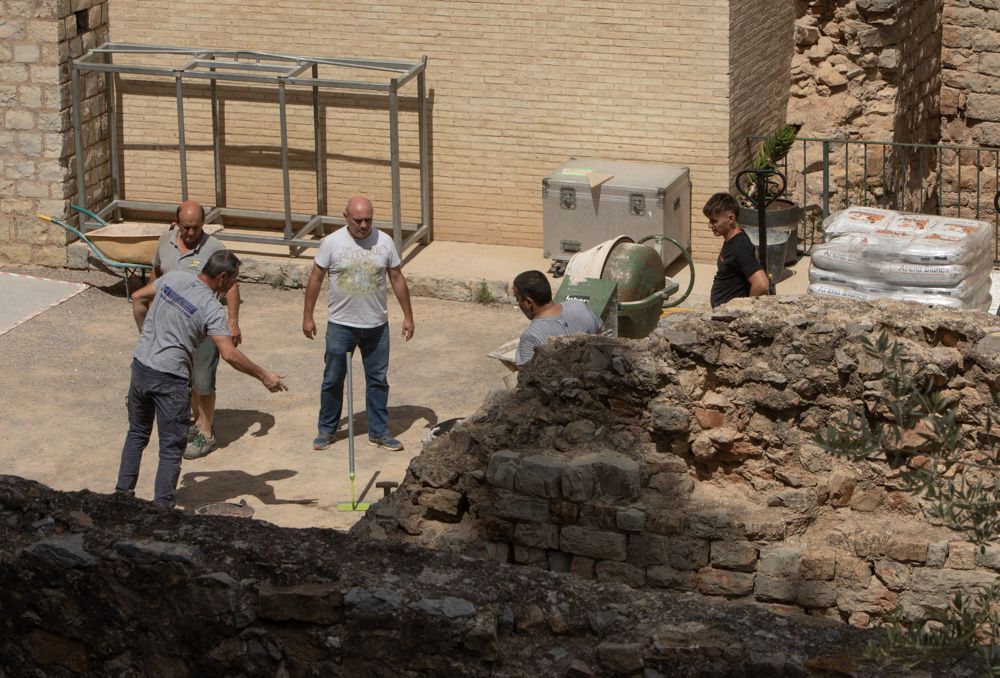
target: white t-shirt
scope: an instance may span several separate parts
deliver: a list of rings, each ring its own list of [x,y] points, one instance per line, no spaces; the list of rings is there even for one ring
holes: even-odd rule
[[[345,226],[323,238],[314,261],[316,265],[328,271],[329,301],[328,318],[330,322],[353,327],[364,328],[378,327],[388,321],[386,286],[386,269],[400,267],[401,261],[392,238],[376,228],[364,240],[356,240]]]

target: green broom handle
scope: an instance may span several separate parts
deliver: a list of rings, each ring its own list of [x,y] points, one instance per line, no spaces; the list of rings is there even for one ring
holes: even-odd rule
[[[353,351],[346,352],[346,361],[348,385],[347,391],[349,446],[349,476],[352,482],[352,491],[353,489],[353,481],[355,477],[354,433],[353,418],[353,391],[352,368],[352,363]],[[353,500],[353,491],[352,493],[352,502]]]

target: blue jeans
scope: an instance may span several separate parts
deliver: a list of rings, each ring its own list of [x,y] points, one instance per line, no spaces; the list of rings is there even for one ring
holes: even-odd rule
[[[321,435],[331,435],[336,432],[341,417],[346,369],[346,353],[351,352],[356,348],[360,348],[365,375],[366,389],[366,407],[370,436],[378,438],[389,437],[387,422],[388,385],[387,376],[389,357],[389,323],[373,328],[356,328],[330,322],[327,326],[324,375],[321,390],[318,430]]]
[[[158,429],[159,443],[159,463],[155,479],[154,501],[173,506],[175,502],[175,493],[190,420],[190,382],[187,378],[154,370],[133,359],[131,380],[127,400],[129,428],[123,448],[116,490],[131,491],[135,488],[143,452],[148,443],[155,418]]]

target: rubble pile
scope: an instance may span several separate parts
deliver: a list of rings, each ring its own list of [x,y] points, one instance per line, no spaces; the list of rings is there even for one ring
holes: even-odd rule
[[[808,296],[735,301],[711,313],[676,313],[665,318],[649,338],[633,342],[594,337],[562,338],[545,347],[521,374],[516,392],[494,394],[481,409],[415,457],[400,490],[374,506],[356,529],[360,534],[450,550],[479,559],[515,563],[638,588],[663,588],[746,601],[869,627],[898,606],[910,621],[941,618],[953,593],[995,582],[1000,568],[1000,548],[977,549],[961,535],[927,521],[915,499],[901,490],[898,472],[882,461],[850,462],[827,454],[814,443],[814,435],[836,417],[862,413],[884,389],[883,363],[862,350],[862,340],[886,332],[945,397],[957,400],[967,448],[974,450],[1000,369],[1000,322],[988,314],[936,309],[890,300],[870,304]]]
[[[371,542],[331,530],[292,530],[242,518],[199,516],[158,509],[141,500],[83,492],[63,493],[20,478],[0,475],[0,676],[282,676],[544,676],[671,675],[880,675],[882,669],[859,659],[869,632],[807,618],[786,618],[752,606],[665,592],[646,592],[525,568],[483,562],[403,544]]]

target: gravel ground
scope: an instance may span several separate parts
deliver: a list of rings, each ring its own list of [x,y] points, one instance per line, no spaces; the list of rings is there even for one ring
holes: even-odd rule
[[[137,334],[120,280],[101,272],[4,266],[10,272],[91,284],[92,288],[0,336],[0,361],[9,366],[0,377],[4,401],[0,470],[36,480],[58,489],[109,492],[113,490],[121,447],[127,427],[124,404],[132,352]],[[346,432],[325,452],[312,451],[322,367],[323,341],[307,341],[300,330],[303,292],[244,283],[241,324],[246,342],[242,347],[253,360],[287,375],[288,393],[270,394],[257,382],[222,364],[219,370],[216,430],[220,449],[203,459],[183,462],[177,502],[186,509],[213,502],[246,500],[256,509],[256,517],[287,527],[349,527],[360,514],[336,511],[336,503],[349,501]],[[389,309],[393,338],[390,366],[390,428],[407,445],[404,452],[391,453],[367,446],[362,369],[357,356],[354,385],[356,416],[357,494],[377,472],[379,480],[400,480],[432,423],[472,413],[491,389],[502,388],[507,369],[485,354],[519,334],[526,322],[515,306],[491,306],[414,298],[416,335],[408,344],[399,337],[401,313],[392,301]],[[142,467],[137,494],[151,499],[157,447],[155,431]],[[380,491],[373,487],[366,497],[374,499]]]

